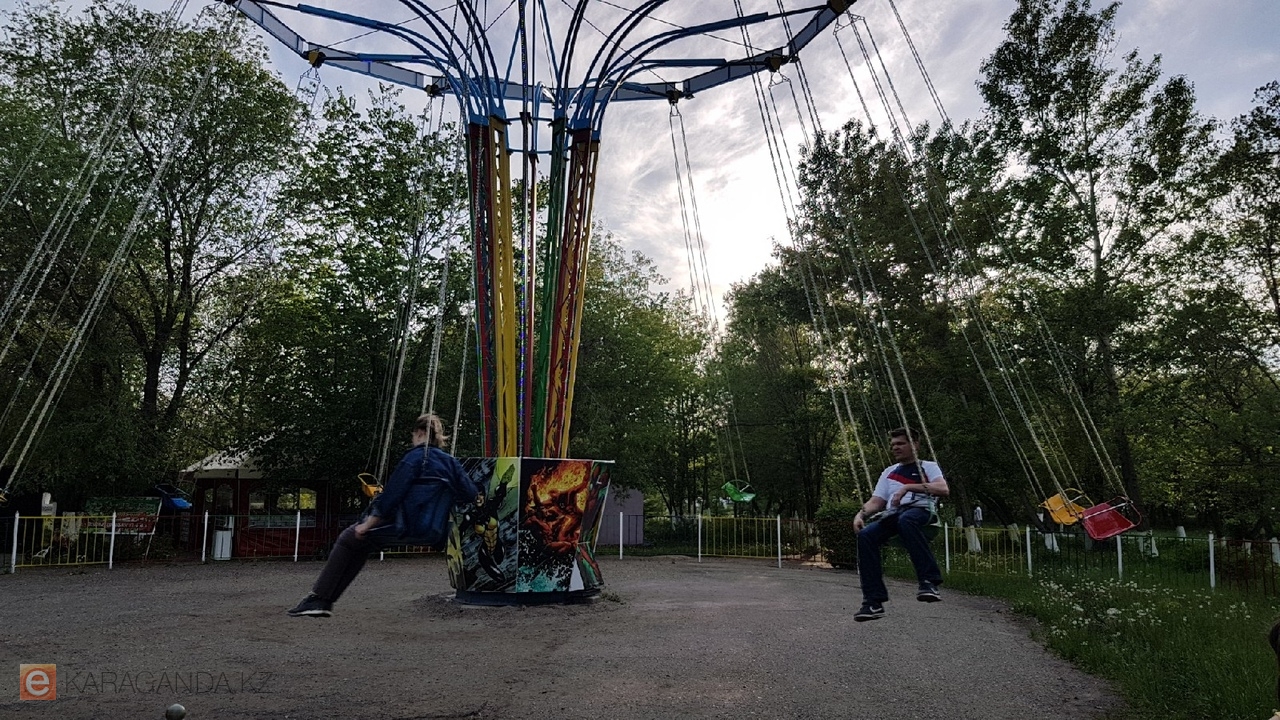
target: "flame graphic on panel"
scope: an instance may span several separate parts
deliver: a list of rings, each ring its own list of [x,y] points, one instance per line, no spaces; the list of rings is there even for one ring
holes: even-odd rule
[[[581,529],[581,523],[587,506],[590,463],[578,461],[566,461],[554,464],[536,473],[531,479],[522,514],[524,529],[533,533],[547,550],[556,554],[568,554],[574,551]]]

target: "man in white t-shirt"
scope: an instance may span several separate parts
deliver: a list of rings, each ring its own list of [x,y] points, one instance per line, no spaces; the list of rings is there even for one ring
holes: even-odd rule
[[[858,534],[858,565],[863,597],[862,606],[853,619],[860,622],[884,617],[883,603],[889,599],[883,576],[881,548],[893,535],[899,535],[910,557],[919,582],[917,600],[923,602],[941,601],[937,588],[943,580],[924,530],[931,522],[935,509],[935,498],[949,496],[949,488],[937,463],[918,459],[920,434],[908,427],[890,431],[890,453],[897,463],[882,472],[872,496],[854,518],[854,527]],[[883,513],[868,524],[867,518],[877,513]]]
[[[973,523],[975,528],[981,528],[983,521],[983,511],[980,505],[975,505],[973,512]]]

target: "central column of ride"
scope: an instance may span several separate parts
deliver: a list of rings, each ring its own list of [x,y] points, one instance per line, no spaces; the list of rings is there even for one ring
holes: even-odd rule
[[[464,460],[464,466],[485,492],[456,513],[449,544],[450,577],[459,601],[490,604],[522,604],[571,601],[597,595],[602,581],[591,547],[609,485],[610,462],[567,459],[569,433],[586,279],[598,143],[587,130],[569,132],[563,120],[554,122],[541,286],[534,287],[533,256],[527,247],[517,253],[512,217],[512,197],[506,120],[491,116],[486,123],[471,122],[466,128],[474,258],[478,364],[484,457]],[[538,297],[536,323],[531,298]]]

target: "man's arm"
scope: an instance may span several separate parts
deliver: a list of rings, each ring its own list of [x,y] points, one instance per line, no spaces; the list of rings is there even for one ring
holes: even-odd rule
[[[882,498],[877,496],[873,496],[865,503],[860,511],[855,515],[854,522],[854,528],[856,532],[860,532],[865,526],[865,518],[885,509],[887,502]]]
[[[895,493],[892,499],[893,504],[899,504],[907,493],[913,493],[939,497],[949,497],[949,487],[944,476],[940,475],[930,479],[927,483],[907,484],[901,486]]]

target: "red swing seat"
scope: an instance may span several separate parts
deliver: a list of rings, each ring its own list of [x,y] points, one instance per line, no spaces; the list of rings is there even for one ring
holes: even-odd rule
[[[1125,497],[1119,497],[1084,510],[1081,522],[1087,534],[1095,541],[1108,539],[1134,528],[1141,522],[1141,516],[1136,507]]]

